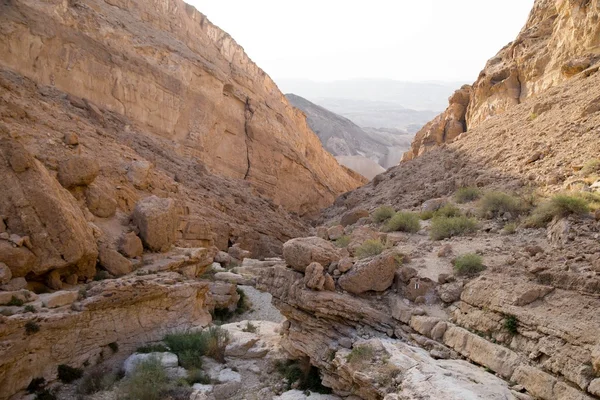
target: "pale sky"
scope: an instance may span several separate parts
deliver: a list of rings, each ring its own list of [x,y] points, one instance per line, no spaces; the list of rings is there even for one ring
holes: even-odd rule
[[[421,81],[432,80],[473,82],[488,59],[492,57],[505,45],[514,39],[524,24],[534,0],[505,0],[501,2],[488,0],[307,0],[293,2],[284,0],[186,0],[237,41],[251,58],[276,81],[280,78],[299,78],[323,81],[359,78],[385,78],[407,81]]]

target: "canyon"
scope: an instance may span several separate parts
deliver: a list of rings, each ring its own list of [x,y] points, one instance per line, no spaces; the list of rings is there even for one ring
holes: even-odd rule
[[[192,7],[179,0],[11,0],[0,3],[0,325],[0,399],[261,399],[380,400],[446,399],[591,400],[600,398],[600,322],[597,312],[600,290],[600,100],[598,0],[537,0],[520,36],[489,61],[475,83],[462,86],[450,97],[448,109],[423,127],[400,163],[368,180],[338,163],[310,127],[311,114],[297,109],[233,39]]]

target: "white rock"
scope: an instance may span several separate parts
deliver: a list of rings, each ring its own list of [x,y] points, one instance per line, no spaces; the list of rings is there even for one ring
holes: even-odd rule
[[[196,391],[203,393],[211,393],[213,390],[213,385],[208,385],[197,383],[192,386],[192,388],[195,392]]]
[[[222,265],[214,261],[211,266],[211,270],[217,272],[224,272],[227,270],[221,266]]]
[[[174,368],[178,367],[178,358],[175,354],[168,352],[156,352],[144,354],[135,353],[128,357],[124,363],[123,367],[126,375],[130,375],[135,369],[137,364],[148,360],[152,358],[158,359],[164,368]]]
[[[219,382],[225,383],[228,382],[241,382],[241,375],[237,372],[236,372],[229,368],[227,368],[220,371],[218,377]]]

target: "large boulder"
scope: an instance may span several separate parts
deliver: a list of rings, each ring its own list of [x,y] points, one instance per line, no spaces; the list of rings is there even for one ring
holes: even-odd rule
[[[389,288],[393,282],[397,264],[393,253],[386,253],[375,257],[359,261],[355,263],[353,267],[345,274],[339,278],[338,283],[342,289],[354,294],[358,294],[370,291],[383,291]]]
[[[287,264],[297,271],[304,272],[307,266],[313,262],[317,262],[326,267],[332,262],[338,261],[342,257],[338,249],[329,242],[318,237],[293,238],[283,245],[283,252],[284,258]]]
[[[6,240],[0,240],[0,262],[7,266],[10,270],[11,276],[19,277],[23,277],[33,269],[37,262],[37,258],[30,250],[25,247],[19,247]]]
[[[347,212],[342,216],[340,224],[345,227],[351,225],[355,224],[357,222],[362,218],[369,217],[370,214],[369,214],[368,210],[361,209],[355,210]]]
[[[142,160],[138,160],[140,161],[135,161],[130,164],[127,169],[127,177],[129,180],[137,189],[144,190],[148,188],[148,176],[151,169],[151,165],[148,161]]]
[[[58,166],[58,179],[61,184],[68,189],[80,186],[86,186],[92,183],[99,173],[99,164],[95,159],[84,156],[73,156],[61,162]]]
[[[86,200],[88,208],[93,215],[102,218],[107,218],[111,217],[115,214],[117,207],[117,202],[115,199],[114,191],[106,185],[99,185],[93,182],[86,190]]]
[[[84,215],[73,196],[58,183],[41,163],[32,157],[23,146],[14,139],[4,138],[0,142],[0,197],[0,212],[6,225],[6,229],[11,233],[29,237],[30,248],[19,247],[18,251],[24,255],[28,261],[24,263],[20,262],[14,271],[11,263],[1,259],[11,270],[14,277],[20,277],[30,273],[40,276],[51,270],[68,268],[70,273],[75,273],[84,278],[94,277],[97,254],[96,241]]]
[[[133,212],[133,222],[138,227],[141,238],[145,246],[150,250],[163,252],[169,249],[175,240],[178,226],[178,217],[174,199],[160,198],[155,195],[139,200]]]
[[[141,239],[133,232],[128,232],[130,233],[123,234],[119,242],[119,249],[120,253],[129,258],[133,258],[141,256],[143,252],[143,245]]]
[[[102,244],[99,248],[99,255],[100,265],[104,268],[111,274],[118,277],[128,274],[132,271],[132,262],[128,259],[115,250]]]

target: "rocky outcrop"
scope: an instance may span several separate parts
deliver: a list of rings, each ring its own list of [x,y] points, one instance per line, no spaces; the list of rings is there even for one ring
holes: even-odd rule
[[[205,16],[180,0],[157,0],[153,2],[121,0],[84,0],[66,4],[49,1],[18,0],[1,5],[0,64],[29,78],[41,85],[50,85],[79,99],[77,104],[91,109],[100,124],[105,124],[104,110],[126,118],[141,129],[176,143],[183,151],[203,162],[210,171],[218,175],[247,181],[258,191],[289,210],[305,214],[327,205],[339,194],[363,183],[360,176],[341,167],[322,147],[317,136],[310,130],[302,113],[290,105],[271,79],[253,63],[231,37],[209,22]],[[138,187],[144,187],[143,172],[136,165],[128,173]],[[64,181],[70,186],[87,180],[83,180]]]
[[[142,343],[160,340],[168,332],[181,331],[197,326],[203,326],[212,321],[206,305],[210,303],[209,282],[192,281],[180,282],[179,273],[166,273],[153,276],[139,276],[93,283],[74,303],[72,296],[68,302],[56,303],[59,307],[40,314],[19,313],[9,317],[0,316],[0,335],[3,345],[0,351],[0,399],[6,399],[27,387],[33,378],[44,378],[48,383],[56,379],[57,365],[66,364],[75,367],[95,364],[115,352],[110,349],[118,345],[119,352],[115,356],[124,357]],[[47,298],[46,306],[54,305],[57,299]],[[43,307],[40,301],[35,307]]]
[[[451,142],[461,133],[476,127],[489,118],[498,115],[530,98],[537,96],[562,83],[571,79],[585,71],[597,70],[596,62],[600,59],[597,49],[600,44],[600,36],[598,32],[599,4],[597,0],[571,1],[536,0],[528,21],[515,40],[503,48],[496,56],[489,60],[472,87],[464,87],[450,98],[450,105],[447,110],[425,126],[417,134],[409,152],[402,157],[404,161],[410,160],[428,151],[434,146]],[[530,112],[536,116],[546,110],[542,107]]]

